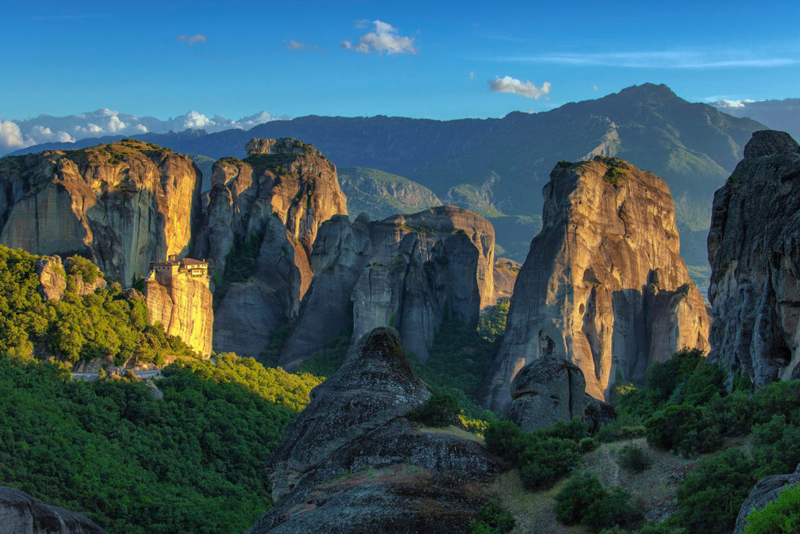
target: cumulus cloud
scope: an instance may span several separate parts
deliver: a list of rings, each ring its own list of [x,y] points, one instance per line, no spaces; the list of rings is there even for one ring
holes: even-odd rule
[[[289,40],[288,42],[284,40],[287,44],[286,49],[294,51],[323,51],[319,46],[307,44],[306,43],[294,40]]]
[[[551,87],[550,82],[544,82],[540,88],[530,81],[523,82],[520,80],[507,76],[501,77],[503,78],[498,77],[493,80],[488,81],[491,91],[496,92],[501,92],[517,94],[529,98],[538,99],[543,95],[549,94]]]
[[[248,130],[258,125],[275,120],[286,120],[288,116],[274,116],[265,111],[237,120],[231,120],[218,115],[210,117],[193,110],[183,115],[163,120],[153,117],[140,117],[104,108],[97,111],[62,117],[44,115],[23,121],[0,120],[0,155],[43,143],[58,142],[73,142],[81,139],[117,135],[137,135],[150,132],[155,133],[165,133],[171,131],[183,131],[189,129],[203,129],[210,133],[231,129],[243,129]]]
[[[202,34],[196,34],[192,36],[181,35],[176,38],[177,41],[182,42],[187,42],[191,46],[197,43],[205,43],[209,41],[206,36]]]
[[[358,42],[346,41],[341,41],[341,47],[347,50],[351,50],[366,54],[374,53],[391,55],[394,54],[405,54],[416,55],[418,50],[414,45],[414,38],[399,35],[397,30],[389,24],[378,20],[371,22],[374,26],[374,31],[365,34],[360,37]],[[366,21],[356,21],[356,27],[362,27],[361,24],[366,24]]]

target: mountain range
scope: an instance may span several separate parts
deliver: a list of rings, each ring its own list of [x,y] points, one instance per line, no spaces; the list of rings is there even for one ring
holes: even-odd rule
[[[442,202],[468,208],[490,219],[497,230],[499,253],[520,261],[526,256],[531,238],[539,231],[542,205],[541,190],[556,162],[585,160],[597,155],[621,157],[666,179],[675,201],[676,215],[684,246],[682,254],[690,266],[707,266],[705,242],[710,220],[712,197],[742,157],[742,148],[753,132],[767,127],[751,119],[733,117],[708,104],[687,102],[664,85],[643,84],[594,100],[568,104],[547,112],[533,114],[514,112],[501,119],[466,119],[447,121],[380,116],[363,118],[309,116],[261,124],[249,130],[235,129],[214,133],[196,129],[163,134],[147,133],[133,137],[184,153],[215,159],[228,156],[244,157],[243,147],[250,138],[293,137],[315,145],[339,166],[377,169],[404,177],[430,189]],[[56,148],[77,148],[120,139],[121,135],[66,143],[53,143],[26,148],[16,154]]]

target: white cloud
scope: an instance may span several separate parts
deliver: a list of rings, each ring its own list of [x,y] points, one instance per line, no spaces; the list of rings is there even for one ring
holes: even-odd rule
[[[496,92],[501,92],[517,94],[528,98],[539,99],[540,96],[549,94],[551,86],[550,82],[544,82],[540,88],[530,81],[523,82],[510,76],[506,76],[502,78],[498,77],[493,80],[488,81],[491,91]]]
[[[766,54],[755,54],[750,51],[727,50],[719,51],[696,51],[672,50],[670,51],[645,51],[623,52],[541,54],[529,56],[517,56],[493,58],[502,61],[513,62],[560,64],[578,66],[596,66],[634,68],[687,69],[744,67],[759,68],[779,67],[800,64],[800,59],[793,57],[770,57]]]
[[[23,138],[22,132],[17,124],[13,122],[4,120],[0,120],[0,154],[9,152],[29,146],[34,143],[26,143]]]
[[[598,86],[597,85],[593,85],[592,87],[595,92],[598,92],[599,90]]]
[[[474,80],[475,74],[474,70],[473,72],[472,70],[469,75],[470,80]]]
[[[202,34],[196,34],[192,36],[181,35],[176,38],[177,41],[182,42],[187,42],[191,46],[197,43],[205,43],[209,41],[206,36]]]
[[[723,99],[712,103],[716,108],[724,109],[745,108],[747,104],[753,103],[756,101],[747,99],[736,100],[731,100]]]
[[[418,50],[414,45],[414,38],[398,35],[398,31],[389,24],[376,19],[373,23],[375,27],[375,31],[362,35],[357,43],[346,41],[341,41],[341,47],[347,50],[351,50],[366,54],[374,53],[391,55],[394,54],[407,54],[416,55]],[[359,24],[367,21],[358,21],[355,26],[360,28]]]
[[[307,44],[303,42],[292,40],[287,41],[283,41],[287,43],[286,49],[294,51],[323,51],[319,46]]]
[[[153,117],[140,117],[104,108],[95,111],[63,117],[56,117],[44,115],[23,121],[0,120],[0,155],[43,143],[56,142],[73,142],[81,139],[117,135],[137,135],[150,132],[155,133],[177,132],[189,129],[203,129],[210,133],[231,129],[243,129],[248,130],[260,124],[271,121],[289,119],[288,116],[274,116],[265,111],[238,120],[232,120],[216,115],[212,118],[193,110],[183,115],[163,120]]]

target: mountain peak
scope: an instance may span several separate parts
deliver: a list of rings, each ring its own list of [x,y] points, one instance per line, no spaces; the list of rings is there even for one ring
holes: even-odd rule
[[[680,99],[672,89],[665,84],[660,84],[646,83],[641,85],[635,85],[622,89],[617,95],[620,97],[624,97],[632,99],[641,100],[645,99],[652,100]]]

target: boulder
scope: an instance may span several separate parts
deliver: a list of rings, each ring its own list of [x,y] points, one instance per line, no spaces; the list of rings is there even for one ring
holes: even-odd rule
[[[770,476],[760,479],[751,491],[749,495],[742,505],[738,514],[734,534],[740,534],[744,531],[747,521],[747,516],[754,511],[762,508],[775,501],[783,490],[800,485],[800,465],[799,464],[795,472],[791,474]]]
[[[526,432],[531,432],[546,427],[560,419],[569,420],[576,416],[583,417],[585,409],[585,382],[581,368],[566,359],[549,356],[532,361],[517,373],[511,385],[510,392],[512,400],[503,414],[503,418],[514,422]]]
[[[0,486],[0,532],[11,534],[106,534],[106,531],[85,517],[77,513],[57,507],[48,505],[34,499],[25,492],[6,486]]]

